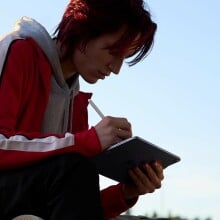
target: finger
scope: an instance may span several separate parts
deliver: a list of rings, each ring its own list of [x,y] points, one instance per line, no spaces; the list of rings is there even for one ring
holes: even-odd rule
[[[115,119],[114,124],[115,122],[115,127],[116,127],[123,130],[131,130],[131,123],[129,122],[128,121],[126,118],[113,118]]]
[[[155,188],[147,176],[137,167],[129,171],[130,177],[132,178],[133,182],[136,186],[140,195],[142,195],[144,194],[153,192]]]
[[[152,165],[159,179],[160,178],[162,181],[164,179],[163,170],[163,168],[160,162],[159,161],[155,161]]]
[[[128,138],[132,136],[132,134],[131,130],[129,130],[117,129],[117,131],[116,132],[118,137],[122,139],[124,139]]]
[[[154,186],[156,188],[160,188],[161,186],[161,180],[158,176],[154,169],[148,164],[144,164],[143,167],[143,168],[146,172],[147,176],[148,176],[150,181]]]

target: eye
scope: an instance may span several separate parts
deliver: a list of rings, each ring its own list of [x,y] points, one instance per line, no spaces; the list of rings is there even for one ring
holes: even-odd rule
[[[133,47],[129,49],[125,55],[126,55],[125,58],[129,58],[135,55],[140,49],[140,47]]]
[[[109,54],[113,55],[114,56],[119,56],[120,52],[119,54],[119,51],[114,49],[115,50],[110,49],[112,50],[109,50]]]

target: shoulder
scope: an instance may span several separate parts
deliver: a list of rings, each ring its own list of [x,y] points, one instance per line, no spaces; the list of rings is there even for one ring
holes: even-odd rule
[[[43,69],[50,69],[50,64],[43,51],[33,38],[28,38],[24,39],[19,39],[12,42],[8,51],[7,57],[13,64],[14,65],[20,66],[20,67],[29,69],[31,68],[40,71],[41,67]]]
[[[51,66],[39,45],[35,42],[33,38],[27,38],[23,39],[17,39],[12,42],[11,43],[9,49],[8,49],[5,61],[4,60],[3,73],[12,71],[12,74],[22,75],[26,77],[44,75],[48,75],[48,78],[51,72]],[[48,74],[44,73],[48,71]]]
[[[18,39],[13,41],[10,46],[9,52],[15,53],[19,53],[21,55],[26,55],[27,57],[31,55],[31,54],[33,55],[40,52],[41,53],[43,53],[41,49],[38,45],[34,40],[33,38],[28,38],[24,39]]]

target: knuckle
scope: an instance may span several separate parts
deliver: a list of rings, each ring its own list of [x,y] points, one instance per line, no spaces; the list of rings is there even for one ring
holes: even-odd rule
[[[148,193],[148,190],[140,190],[139,193],[140,195],[144,195],[144,194]]]
[[[148,192],[152,193],[156,190],[153,188]]]
[[[157,189],[161,188],[161,182],[158,182],[156,185],[156,187]]]
[[[108,130],[108,133],[112,135],[113,136],[115,136],[115,128],[111,126],[110,126]]]
[[[132,126],[130,122],[128,120],[127,122],[129,127],[131,128]]]
[[[109,125],[112,123],[112,117],[110,116],[105,116],[105,118],[104,119],[106,124]]]
[[[140,191],[141,195],[147,194],[147,193],[151,192],[151,188],[142,188]]]

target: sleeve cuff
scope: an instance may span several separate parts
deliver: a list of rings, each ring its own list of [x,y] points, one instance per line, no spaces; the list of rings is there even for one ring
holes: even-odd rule
[[[105,219],[109,219],[117,217],[119,215],[124,212],[128,209],[134,206],[138,199],[138,197],[130,200],[125,200],[122,193],[122,185],[120,182],[119,184],[112,186],[109,187],[101,191],[103,209],[104,211]]]
[[[75,149],[78,151],[84,155],[84,156],[91,157],[101,152],[102,150],[100,142],[95,129],[93,126],[91,129],[78,133],[74,134],[75,141],[75,145],[79,147],[79,150]]]

